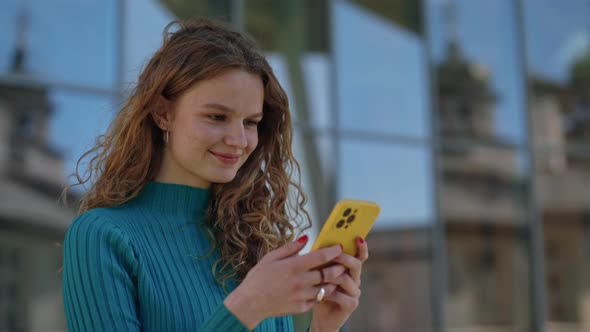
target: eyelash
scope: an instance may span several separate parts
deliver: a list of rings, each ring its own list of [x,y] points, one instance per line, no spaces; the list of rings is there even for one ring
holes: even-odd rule
[[[222,121],[226,119],[225,115],[212,114],[214,115],[209,115],[209,117],[211,120],[218,121]]]
[[[212,114],[214,115],[210,115],[209,118],[214,121],[222,121],[226,120],[226,116],[224,115],[216,114]],[[246,120],[246,125],[251,126],[258,126],[259,122],[259,121],[250,120]]]

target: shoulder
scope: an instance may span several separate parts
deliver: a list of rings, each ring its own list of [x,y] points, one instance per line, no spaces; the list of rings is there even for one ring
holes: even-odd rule
[[[126,236],[122,230],[124,227],[124,218],[122,218],[122,213],[116,208],[96,208],[87,211],[77,216],[69,226],[65,238],[65,242],[71,241],[77,239],[85,241],[93,241],[106,238],[106,237],[120,241],[128,242]]]
[[[111,208],[96,208],[84,212],[76,217],[72,222],[68,228],[68,232],[69,232],[75,229],[90,229],[101,228],[116,227],[116,212]]]
[[[122,229],[120,219],[116,209],[108,208],[97,208],[85,212],[76,217],[67,230],[64,241],[64,258],[67,259],[73,255],[77,257],[90,256],[100,256],[108,254],[113,254],[122,255],[134,261],[136,257],[134,247],[131,242],[127,233]]]
[[[124,229],[131,219],[133,219],[133,211],[123,205],[124,206],[95,208],[89,210],[79,215],[73,220],[68,229],[68,232],[73,229],[102,229],[113,228]]]

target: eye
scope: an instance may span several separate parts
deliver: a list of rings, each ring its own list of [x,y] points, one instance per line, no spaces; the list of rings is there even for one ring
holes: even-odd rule
[[[213,115],[209,115],[209,117],[211,120],[218,121],[224,121],[226,118],[226,116],[222,114],[211,114]]]
[[[247,126],[257,126],[259,123],[259,121],[251,120],[246,120],[245,123]]]

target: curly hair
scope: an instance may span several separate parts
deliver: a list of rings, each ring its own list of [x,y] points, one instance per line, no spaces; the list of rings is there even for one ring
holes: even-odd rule
[[[229,183],[212,184],[212,195],[206,219],[213,249],[219,249],[220,257],[211,268],[216,280],[225,287],[229,279],[241,281],[252,267],[268,252],[292,240],[298,232],[311,226],[309,215],[304,206],[306,198],[300,185],[299,167],[291,148],[293,134],[287,97],[267,61],[251,39],[227,26],[205,19],[171,22],[164,30],[163,44],[146,65],[130,95],[104,135],[99,136],[94,147],[82,155],[77,163],[75,173],[77,181],[73,186],[81,185],[88,189],[81,199],[80,213],[93,208],[118,206],[136,197],[148,182],[157,175],[163,155],[162,132],[152,116],[160,95],[173,102],[197,82],[209,79],[231,68],[239,68],[260,76],[264,86],[263,117],[258,128],[259,144]],[[81,164],[88,158],[86,171],[81,175]],[[171,27],[179,27],[174,32]]]

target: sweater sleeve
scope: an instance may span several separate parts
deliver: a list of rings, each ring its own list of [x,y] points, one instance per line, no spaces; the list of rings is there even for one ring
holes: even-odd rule
[[[236,316],[228,310],[226,306],[222,302],[215,311],[198,331],[203,332],[228,331],[239,332],[246,332],[250,331],[242,322],[238,320]]]
[[[63,278],[63,299],[67,323],[69,331],[137,331],[141,329],[136,307],[137,299],[137,292],[134,280],[136,274],[138,262],[128,238],[115,226],[98,213],[87,212],[76,219],[69,228],[64,241]]]

